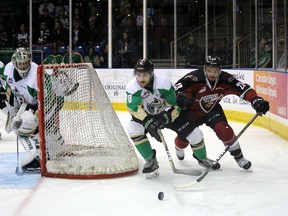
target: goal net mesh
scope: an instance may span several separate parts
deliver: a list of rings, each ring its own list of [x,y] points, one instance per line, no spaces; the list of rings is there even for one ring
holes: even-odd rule
[[[38,67],[38,76],[39,120],[39,129],[41,156],[41,167],[42,175],[50,177],[77,178],[102,178],[115,177],[130,174],[138,170],[138,160],[135,152],[134,147],[131,143],[116,114],[96,72],[91,66],[91,64],[68,64],[66,65],[42,65]]]

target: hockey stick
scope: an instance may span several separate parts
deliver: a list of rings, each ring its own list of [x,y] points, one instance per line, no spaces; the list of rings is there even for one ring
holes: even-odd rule
[[[203,173],[199,170],[187,170],[181,169],[181,170],[176,168],[175,166],[172,158],[167,145],[163,135],[160,129],[158,132],[158,133],[161,139],[163,144],[168,157],[169,162],[172,170],[175,174],[181,174],[197,176],[201,175]]]
[[[19,157],[19,140],[17,135],[17,142],[16,140],[17,144],[16,142],[17,148],[17,166],[15,172],[17,175],[22,175],[23,173],[22,166],[21,168]]]
[[[212,166],[211,166],[198,178],[194,181],[185,185],[179,186],[174,188],[179,189],[183,189],[198,183],[202,181],[211,169]],[[246,130],[254,121],[260,114],[256,113],[252,118],[239,133],[236,137],[236,139],[233,144],[235,143]],[[220,160],[226,153],[229,149],[230,145],[227,145],[224,150],[218,157],[213,164],[213,165],[219,162]]]

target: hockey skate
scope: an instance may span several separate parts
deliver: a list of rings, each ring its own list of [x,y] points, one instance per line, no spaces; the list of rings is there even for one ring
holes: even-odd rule
[[[24,166],[22,166],[22,171],[25,173],[40,173],[41,169],[40,171],[40,163],[38,159],[36,157],[32,162]]]
[[[185,153],[183,149],[179,149],[175,147],[176,155],[178,159],[182,161],[183,159],[184,161]]]
[[[235,159],[240,168],[244,168],[242,169],[247,170],[251,167],[252,163],[248,160],[243,157],[239,159]]]
[[[215,163],[215,161],[206,157],[207,158],[202,160],[197,158],[195,154],[193,154],[193,157],[198,161],[199,165],[205,168],[211,168],[212,170],[216,170],[220,169],[220,165],[219,163]]]
[[[153,149],[153,154],[151,159],[147,161],[146,162],[142,171],[142,173],[146,174],[146,178],[148,179],[159,176],[159,173],[158,169],[159,167],[158,162],[156,158],[156,151],[157,150]]]

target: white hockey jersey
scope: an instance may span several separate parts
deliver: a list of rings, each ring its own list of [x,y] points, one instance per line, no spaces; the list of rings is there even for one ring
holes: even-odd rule
[[[26,102],[27,103],[33,105],[37,104],[37,69],[38,65],[36,63],[32,62],[31,61],[31,66],[27,77],[19,79],[16,79],[14,70],[16,70],[12,62],[9,62],[6,66],[4,70],[3,74],[5,78],[5,87],[7,91],[8,87],[14,95],[14,107],[20,107],[22,103]]]
[[[170,108],[173,106],[176,106],[176,97],[173,86],[168,76],[164,74],[158,74],[154,73],[153,89],[142,88],[135,77],[128,83],[126,88],[127,98],[127,106],[130,113],[136,118],[143,121],[147,114],[153,115],[161,113],[161,112]]]

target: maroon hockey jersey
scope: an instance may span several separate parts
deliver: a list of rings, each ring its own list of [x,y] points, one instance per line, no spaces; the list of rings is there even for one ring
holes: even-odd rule
[[[192,120],[196,120],[205,115],[212,110],[216,105],[220,103],[221,99],[225,96],[231,94],[236,95],[245,100],[251,102],[258,95],[255,91],[251,86],[240,81],[236,79],[233,75],[228,73],[224,71],[221,71],[218,81],[214,83],[210,83],[206,77],[203,69],[198,69],[187,74],[178,81],[175,85],[175,89],[177,93],[181,92],[185,93],[190,100],[191,104],[187,110],[188,115]]]

